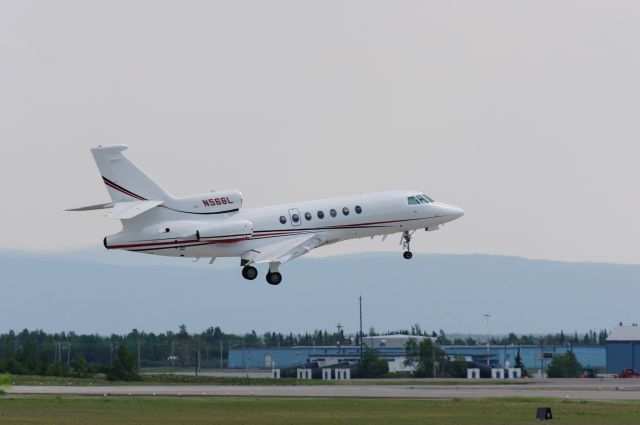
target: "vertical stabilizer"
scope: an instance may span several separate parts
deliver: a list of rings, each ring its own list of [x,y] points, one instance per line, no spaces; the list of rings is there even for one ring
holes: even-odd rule
[[[170,195],[159,185],[139,169],[128,159],[121,153],[129,147],[125,145],[113,145],[109,146],[99,147],[91,149],[92,154],[101,174],[110,196],[114,202],[132,201],[141,200],[151,200],[164,201],[170,198]]]

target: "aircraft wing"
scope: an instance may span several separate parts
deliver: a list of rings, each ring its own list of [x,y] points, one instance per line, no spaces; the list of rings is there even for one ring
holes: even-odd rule
[[[118,219],[130,219],[163,203],[163,201],[137,201],[115,202],[65,210],[68,211],[85,211],[107,209],[111,209],[107,215],[109,218]]]
[[[300,256],[325,243],[324,238],[315,234],[312,234],[277,242],[264,246],[259,250],[252,250],[245,258],[255,263],[268,263],[275,262],[283,264]]]

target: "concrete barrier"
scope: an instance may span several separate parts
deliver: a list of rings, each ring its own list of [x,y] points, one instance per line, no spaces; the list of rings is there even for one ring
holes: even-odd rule
[[[297,371],[297,379],[304,380],[312,379],[312,370],[307,368],[298,368]]]
[[[504,371],[506,371],[502,368],[492,368],[491,371],[491,375],[492,379],[504,379],[505,377]]]
[[[335,370],[334,368],[335,374],[335,379],[338,380],[350,380],[351,378],[350,373],[350,369],[346,368],[336,368]]]
[[[322,379],[325,380],[331,380],[332,378],[332,370],[329,368],[323,368],[322,371]]]
[[[478,368],[468,368],[467,371],[467,379],[480,379],[480,369]]]
[[[507,379],[518,379],[522,377],[522,373],[521,368],[508,368],[507,371]]]

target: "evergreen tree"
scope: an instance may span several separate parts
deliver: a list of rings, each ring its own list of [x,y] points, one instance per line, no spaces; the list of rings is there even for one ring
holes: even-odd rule
[[[138,372],[138,368],[133,356],[123,343],[118,348],[116,360],[113,363],[106,371],[106,376],[109,381],[137,381],[142,379]]]
[[[522,361],[521,353],[520,352],[520,348],[518,348],[517,353],[515,358],[515,362],[514,367],[516,368],[520,368],[521,370],[522,377],[524,377],[528,376],[526,368],[523,362]]]
[[[89,368],[85,358],[81,352],[75,355],[74,359],[71,363],[72,368],[76,376],[80,377],[84,377],[88,376],[89,372]]]
[[[36,343],[33,339],[29,339],[25,345],[20,356],[19,360],[23,367],[26,369],[27,373],[34,374],[38,373],[40,368],[40,361],[39,357]]]
[[[451,345],[451,340],[446,336],[445,332],[441,329],[440,328],[438,339],[441,345]]]

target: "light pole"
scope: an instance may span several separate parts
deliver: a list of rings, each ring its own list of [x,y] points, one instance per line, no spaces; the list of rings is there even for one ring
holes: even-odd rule
[[[488,367],[490,364],[490,344],[489,323],[489,319],[490,319],[492,315],[490,313],[486,313],[482,316],[484,316],[486,320],[487,334],[487,339],[486,344],[487,354],[486,363]]]
[[[360,359],[362,362],[363,356],[363,340],[362,319],[362,298],[360,295],[358,299],[359,301],[359,328],[360,334],[359,338],[360,352]]]

